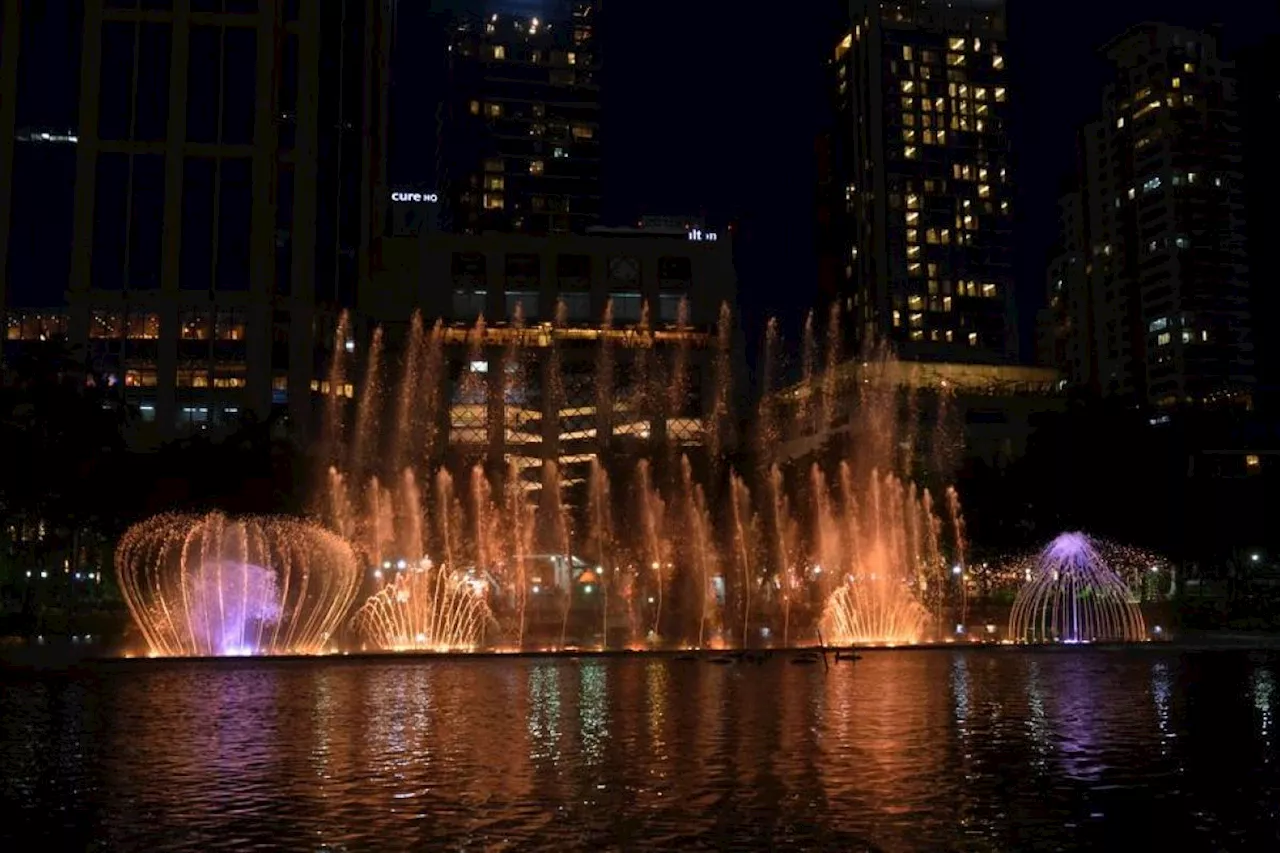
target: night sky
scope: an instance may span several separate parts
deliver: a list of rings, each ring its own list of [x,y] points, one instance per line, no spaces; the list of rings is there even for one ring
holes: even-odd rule
[[[832,46],[833,18],[813,10],[828,7],[824,0],[802,0],[793,8],[773,3],[755,12],[725,0],[615,0],[606,4],[605,211],[610,222],[627,222],[642,214],[705,214],[713,226],[736,220],[740,302],[747,339],[758,339],[765,318],[775,314],[793,341],[816,292],[813,240],[816,135],[830,122],[826,62]],[[1223,23],[1227,54],[1280,31],[1280,9],[1265,0],[1231,0],[1215,4],[1180,0],[1081,0],[1067,4],[1011,0],[1009,61],[1012,68],[1019,214],[1018,305],[1024,360],[1034,353],[1034,315],[1042,301],[1044,262],[1056,234],[1055,201],[1074,165],[1075,129],[1098,112],[1106,68],[1096,49],[1134,23],[1152,19],[1193,26]],[[393,157],[393,179],[429,184],[433,179],[431,157]],[[397,116],[396,132],[417,137],[425,154],[433,145],[434,121]],[[396,85],[403,91],[427,69],[411,72],[400,65]],[[430,87],[423,87],[422,104],[431,101]]]

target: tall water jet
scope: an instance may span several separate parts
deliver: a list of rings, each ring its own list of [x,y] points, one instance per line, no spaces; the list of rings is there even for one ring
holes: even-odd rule
[[[376,327],[373,333],[366,360],[364,379],[361,385],[357,407],[355,427],[350,439],[349,472],[361,478],[368,476],[376,467],[376,453],[380,430],[380,419],[383,402],[381,373],[382,369],[383,331],[381,327]]]
[[[833,302],[829,313],[826,332],[825,361],[821,384],[818,423],[818,429],[825,429],[834,423],[836,415],[839,368],[842,356],[842,339],[840,306],[838,302]]]
[[[396,403],[390,458],[391,469],[398,473],[416,461],[413,442],[421,430],[421,409],[419,384],[426,367],[427,358],[427,344],[421,313],[415,310],[411,319],[409,332],[403,356],[402,370]]]
[[[669,550],[670,543],[666,535],[665,527],[666,506],[654,484],[650,463],[642,459],[638,466],[640,519],[644,545],[644,557],[654,575],[654,583],[656,590],[656,604],[649,634],[654,641],[662,640],[662,616],[668,576],[670,571]]]
[[[814,314],[811,310],[806,316],[802,336],[801,359],[801,386],[803,394],[797,414],[797,421],[802,432],[816,431],[821,428],[817,423],[817,402],[818,396],[815,392],[815,379],[817,371],[818,348]]]
[[[533,510],[525,492],[525,486],[514,458],[509,464],[504,499],[508,534],[507,549],[511,562],[511,577],[509,582],[514,591],[513,602],[517,616],[517,648],[523,647],[527,621],[527,609],[529,590],[528,559],[533,549]]]
[[[127,530],[116,552],[115,565],[122,595],[151,655],[168,657],[245,655],[317,654],[327,650],[357,591],[360,575],[354,553],[344,540],[323,528],[290,519],[253,517],[232,518],[216,513],[203,516],[173,514],[154,517]]]
[[[775,586],[779,593],[783,611],[783,645],[787,647],[790,643],[790,626],[791,606],[800,582],[797,523],[793,515],[790,504],[784,490],[783,473],[777,464],[771,466],[767,481],[772,519],[775,567]]]
[[[775,398],[774,384],[777,380],[778,370],[777,364],[779,341],[777,318],[770,318],[766,327],[763,352],[761,363],[761,377],[760,400],[757,411],[756,452],[762,468],[767,468],[775,460],[777,443],[781,439],[778,420],[778,402]]]
[[[1128,586],[1106,562],[1088,536],[1077,532],[1061,534],[1046,546],[1029,572],[1029,578],[1016,596],[1009,623],[1009,637],[1017,641],[1037,643],[1138,642],[1146,639],[1146,629],[1139,605]]]
[[[611,581],[610,577],[616,570],[613,558],[614,536],[612,521],[612,504],[608,472],[597,457],[592,459],[588,487],[588,510],[590,521],[590,535],[600,568],[598,580],[601,594],[602,646],[608,647]]]
[[[344,309],[340,314],[336,325],[332,356],[327,381],[327,392],[324,397],[323,417],[321,431],[322,464],[325,471],[332,465],[340,461],[339,453],[344,446],[343,417],[346,397],[344,393],[347,382],[347,343],[351,335],[349,313]]]
[[[732,316],[728,303],[722,303],[716,329],[715,351],[713,365],[714,383],[711,410],[709,414],[706,444],[713,468],[720,463],[727,437],[729,402],[732,391],[732,365],[730,356],[732,340]]]
[[[365,602],[353,620],[367,646],[380,650],[397,651],[413,650],[442,652],[475,650],[482,644],[484,631],[491,618],[486,598],[487,584],[476,576],[425,561],[399,572]]]
[[[702,484],[694,482],[692,466],[686,454],[681,459],[681,472],[687,518],[686,523],[688,535],[687,543],[695,575],[698,580],[699,592],[698,648],[705,647],[707,626],[713,595],[711,570],[716,560],[713,541],[713,528]]]
[[[732,474],[730,484],[730,504],[732,524],[732,543],[741,581],[740,591],[742,620],[742,647],[747,649],[750,624],[751,592],[756,570],[754,556],[755,547],[753,518],[751,508],[750,492],[745,483],[737,474]]]

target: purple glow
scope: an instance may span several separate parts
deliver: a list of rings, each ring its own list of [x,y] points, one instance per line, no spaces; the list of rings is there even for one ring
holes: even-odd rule
[[[1141,613],[1127,585],[1108,565],[1085,533],[1063,533],[1045,547],[1015,601],[1010,620],[1010,637],[1016,641],[1037,642],[1086,643],[1098,641],[1142,642],[1147,636]]]

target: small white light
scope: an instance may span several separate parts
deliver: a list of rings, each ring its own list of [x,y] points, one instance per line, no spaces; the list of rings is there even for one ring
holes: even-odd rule
[[[535,584],[532,588],[532,592],[535,594],[539,594],[541,590],[540,586]]]
[[[593,591],[593,586],[590,584],[585,584],[583,590],[585,594],[591,594]]]
[[[351,353],[355,351],[355,342],[352,338],[345,341],[345,352]]]
[[[955,565],[952,569],[953,575],[960,575],[962,572],[962,567],[959,565]]]
[[[407,561],[403,559],[398,560],[396,565],[397,569],[404,570],[407,566]]]

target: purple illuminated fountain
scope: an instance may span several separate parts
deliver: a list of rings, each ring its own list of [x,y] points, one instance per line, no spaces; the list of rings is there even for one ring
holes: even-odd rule
[[[1092,540],[1082,532],[1062,533],[1047,545],[1027,572],[1027,580],[1017,595],[1010,617],[1009,635],[1014,641],[1036,643],[1140,642],[1147,638],[1140,608],[1128,585],[1107,563]]]
[[[161,515],[127,530],[116,553],[116,566],[122,594],[151,656],[169,657],[254,655],[261,654],[316,654],[326,651],[355,597],[359,576],[354,555],[346,541],[319,526],[284,518],[231,518],[217,513],[206,515]]]

